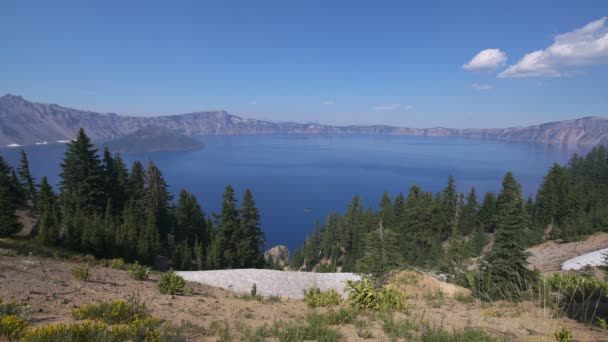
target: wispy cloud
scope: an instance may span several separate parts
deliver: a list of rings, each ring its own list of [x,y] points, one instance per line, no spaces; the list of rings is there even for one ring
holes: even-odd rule
[[[565,76],[575,74],[579,72],[578,68],[596,64],[608,64],[608,27],[607,25],[608,17],[603,17],[573,31],[557,35],[554,39],[553,44],[542,50],[537,50],[527,54],[517,63],[508,67],[508,68],[497,76],[501,78],[520,77],[536,77],[540,76],[551,77]]]
[[[487,84],[482,84],[474,83],[470,86],[475,90],[480,91],[486,91],[491,89],[493,87]]]
[[[325,105],[333,105],[336,103],[332,100],[325,100],[327,101],[323,101],[322,104]]]
[[[476,55],[467,63],[462,66],[463,69],[475,72],[486,72],[495,70],[505,65],[507,59],[507,55],[499,49],[487,49],[480,52]]]
[[[399,104],[384,104],[386,105],[382,105],[374,107],[373,108],[374,110],[385,111],[399,110],[400,109],[406,110],[410,110],[414,108],[414,106],[409,104],[405,105]]]
[[[248,103],[251,105],[257,105],[257,101],[255,100],[253,100]]]

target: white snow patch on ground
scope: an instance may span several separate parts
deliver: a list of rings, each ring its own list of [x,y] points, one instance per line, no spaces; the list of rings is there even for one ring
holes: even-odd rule
[[[594,267],[604,265],[605,263],[604,258],[606,253],[608,253],[608,248],[604,248],[599,250],[581,255],[573,258],[566,261],[562,264],[562,270],[579,270],[586,266],[590,266]]]
[[[252,287],[255,282],[258,294],[264,296],[278,295],[279,296],[287,296],[292,299],[303,299],[303,290],[313,287],[317,287],[323,290],[334,289],[342,294],[347,281],[352,280],[356,281],[360,280],[360,276],[352,273],[324,273],[302,272],[283,271],[260,269],[236,269],[234,270],[192,271],[185,271],[175,272],[186,280],[206,284],[212,286],[221,288],[239,293],[250,293]]]

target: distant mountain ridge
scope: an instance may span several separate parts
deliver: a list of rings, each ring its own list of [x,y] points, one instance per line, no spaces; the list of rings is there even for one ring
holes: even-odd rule
[[[112,113],[100,113],[63,107],[55,104],[46,104],[31,102],[13,94],[0,97],[0,145],[5,146],[11,144],[30,145],[43,142],[52,142],[74,138],[78,129],[82,127],[94,141],[105,141],[126,135],[147,126],[165,127],[187,136],[210,135],[265,134],[326,134],[330,135],[361,134],[373,134],[423,136],[448,136],[493,139],[550,144],[581,145],[608,145],[608,118],[592,117],[548,123],[523,127],[476,129],[453,129],[440,127],[421,129],[380,125],[358,126],[333,126],[310,123],[277,123],[252,119],[246,119],[221,111],[207,111],[177,115],[146,117],[123,116]]]

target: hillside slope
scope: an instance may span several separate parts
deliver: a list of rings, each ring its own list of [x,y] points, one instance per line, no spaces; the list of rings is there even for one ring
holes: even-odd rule
[[[168,128],[188,136],[207,135],[266,134],[327,134],[331,135],[354,134],[375,134],[421,136],[450,136],[552,144],[587,145],[608,144],[608,118],[589,117],[524,127],[477,129],[467,129],[433,128],[421,129],[378,125],[366,126],[331,126],[318,124],[276,123],[252,119],[246,119],[221,111],[210,111],[168,116],[144,117],[121,116],[113,113],[104,114],[63,107],[55,104],[45,104],[30,102],[19,96],[5,95],[0,98],[0,145],[16,144],[27,145],[43,142],[52,142],[73,138],[80,127],[84,128],[92,139],[98,141],[108,140],[128,134],[147,126],[158,126]]]

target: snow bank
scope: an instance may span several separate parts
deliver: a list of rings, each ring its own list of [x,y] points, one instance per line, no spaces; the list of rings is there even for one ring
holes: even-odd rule
[[[350,273],[327,273],[297,272],[257,269],[237,269],[235,270],[193,271],[181,271],[175,273],[187,280],[222,288],[239,293],[249,293],[254,283],[256,284],[258,294],[265,296],[277,295],[280,296],[287,296],[292,299],[303,299],[303,290],[312,287],[317,287],[323,290],[334,289],[342,294],[347,280],[360,280],[360,276]]]
[[[578,270],[586,266],[590,266],[594,267],[603,265],[605,263],[604,259],[604,255],[608,252],[608,248],[604,248],[599,250],[581,255],[573,258],[566,261],[562,264],[562,270]]]

